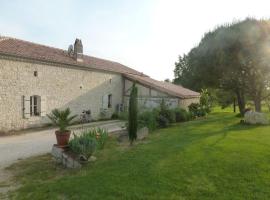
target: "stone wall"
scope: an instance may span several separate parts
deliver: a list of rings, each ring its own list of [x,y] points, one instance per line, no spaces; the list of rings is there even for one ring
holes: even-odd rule
[[[110,114],[115,110],[117,104],[122,103],[122,87],[123,83],[122,76],[118,74],[101,72],[90,70],[84,70],[63,66],[55,66],[43,64],[37,64],[29,62],[15,61],[0,58],[0,131],[5,131],[22,129],[42,125],[48,122],[46,115],[54,108],[60,108],[60,109],[68,107],[71,109],[72,113],[80,115],[82,111],[90,109],[92,112],[92,116],[96,119],[100,117],[100,110],[106,106],[107,102],[104,103],[104,99],[108,94],[112,94],[112,107],[107,109]],[[25,118],[23,109],[24,105],[23,95],[26,99],[33,95],[39,95],[42,100],[41,106],[42,116]],[[37,76],[33,76],[35,71],[37,72]]]
[[[200,99],[199,97],[196,98],[182,99],[179,100],[179,107],[186,109],[188,109],[188,106],[192,103],[199,103]]]
[[[158,91],[142,85],[141,84],[137,84],[138,90],[138,105],[140,110],[147,109],[151,109],[159,106],[162,100],[163,99],[170,108],[174,108],[178,106],[179,102],[179,98],[169,96],[168,94]],[[129,99],[129,95],[131,90],[132,84],[133,84],[132,81],[125,79],[124,90],[125,97],[124,98],[124,107],[127,108],[128,106]]]
[[[168,94],[164,93],[143,85],[137,83],[138,91],[138,102],[139,108],[140,110],[147,109],[151,109],[159,106],[162,100],[163,99],[170,108],[174,108],[179,107],[186,109],[188,109],[188,106],[192,103],[199,103],[199,97],[195,98],[182,99],[168,95]],[[129,100],[129,96],[130,92],[133,82],[127,79],[125,79],[124,86],[124,106],[127,110]]]

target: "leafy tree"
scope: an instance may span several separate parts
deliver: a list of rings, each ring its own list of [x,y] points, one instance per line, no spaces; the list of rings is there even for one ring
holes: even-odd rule
[[[138,90],[134,82],[133,84],[130,95],[129,104],[129,108],[128,125],[128,131],[130,143],[132,146],[133,141],[137,139],[137,135],[138,119],[138,102],[137,98],[138,94]]]
[[[193,86],[189,88],[197,89],[209,87],[214,88],[218,88],[233,94],[236,96],[240,112],[243,116],[245,109],[246,99],[251,98],[254,102],[256,111],[261,111],[261,102],[267,95],[269,86],[270,66],[269,68],[270,59],[269,52],[270,30],[270,20],[263,20],[247,19],[243,21],[231,24],[227,24],[216,28],[216,29],[205,34],[198,46],[192,49],[184,59],[180,56],[178,65],[176,65],[175,84],[180,79],[180,84]]]

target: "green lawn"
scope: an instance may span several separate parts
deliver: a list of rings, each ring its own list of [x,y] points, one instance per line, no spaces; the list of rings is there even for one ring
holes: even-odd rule
[[[16,180],[22,184],[21,188],[11,194],[13,198],[24,199],[130,199],[215,199],[270,199],[270,126],[245,126],[238,123],[240,119],[235,117],[233,113],[215,113],[204,119],[175,125],[169,128],[156,131],[146,140],[132,147],[118,145],[115,139],[111,139],[103,151],[96,153],[98,160],[79,171],[63,170],[52,162],[49,155],[29,159],[9,167],[16,174]]]

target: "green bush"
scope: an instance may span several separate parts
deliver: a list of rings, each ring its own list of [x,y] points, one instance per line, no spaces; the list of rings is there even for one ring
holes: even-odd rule
[[[128,112],[123,112],[119,113],[119,119],[122,120],[126,120],[124,121],[128,120]]]
[[[188,111],[187,112],[188,120],[194,120],[196,117],[194,114]]]
[[[165,128],[169,126],[169,120],[165,117],[163,115],[159,115],[157,119],[158,124],[160,128]]]
[[[194,113],[195,113],[199,110],[200,106],[200,104],[198,103],[192,103],[188,106],[189,112]]]
[[[114,112],[111,117],[111,119],[119,119],[119,117],[118,113]]]
[[[83,132],[79,135],[74,134],[74,138],[70,140],[69,145],[71,151],[79,156],[80,160],[85,161],[87,161],[95,151],[97,149],[103,149],[106,142],[108,138],[108,132],[105,130],[100,128],[96,128],[96,129],[87,130]]]
[[[201,105],[197,103],[192,103],[188,106],[189,110],[189,111],[193,117],[202,117],[206,115],[207,114],[207,110],[201,107]]]
[[[207,89],[203,89],[201,90],[200,103],[200,114],[205,113],[203,112],[208,113],[212,112],[211,111],[211,108],[212,106],[210,94]]]
[[[164,99],[162,99],[162,101],[160,105],[160,110],[159,115],[160,115],[166,118],[169,122],[170,123],[174,123],[175,121],[175,114],[173,110],[169,109],[169,108],[165,103]]]
[[[82,133],[82,134],[78,136],[79,135],[74,134],[74,138],[70,140],[69,145],[70,148],[72,152],[73,152],[79,156],[80,160],[87,161],[95,151],[96,149],[97,142],[95,138],[94,138],[90,135],[86,133]]]
[[[103,149],[107,140],[108,140],[108,134],[107,130],[100,128],[94,128],[96,129],[91,129],[84,132],[83,134],[89,135],[89,137],[91,137],[95,139],[97,143],[97,148],[99,149]]]
[[[188,121],[192,118],[191,117],[188,112],[184,109],[180,108],[175,108],[177,109],[174,109],[175,114],[175,118],[176,122],[183,122]]]
[[[155,130],[155,128],[156,130],[158,126],[157,119],[158,113],[154,110],[150,111],[146,111],[142,113],[139,114],[138,118],[139,128],[146,127],[151,131]]]

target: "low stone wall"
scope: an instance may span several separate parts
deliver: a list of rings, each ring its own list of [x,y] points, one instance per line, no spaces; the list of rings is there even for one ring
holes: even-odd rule
[[[53,145],[51,153],[53,157],[54,157],[56,162],[63,165],[64,167],[69,168],[81,168],[82,165],[77,161],[75,157],[74,157],[68,153],[67,149],[58,147],[59,146]]]

